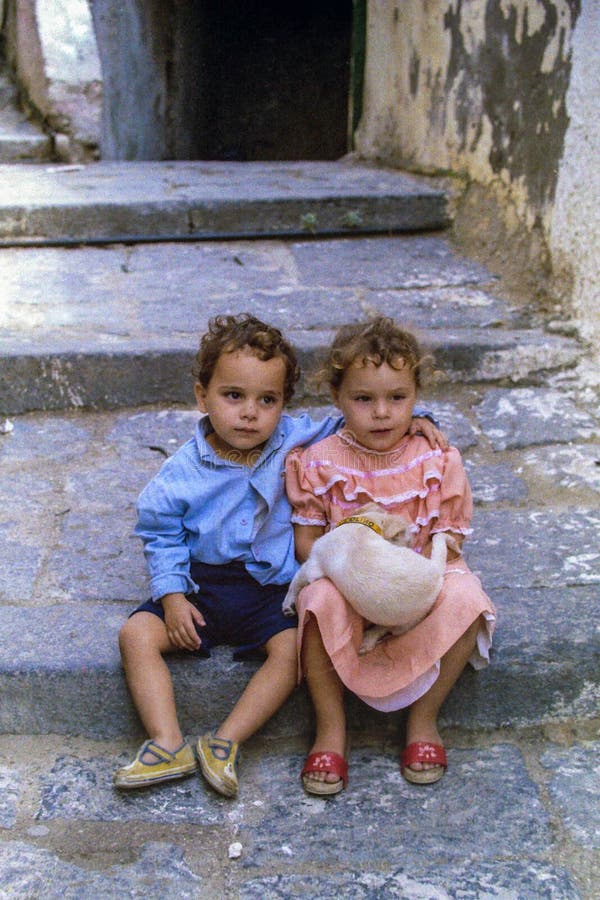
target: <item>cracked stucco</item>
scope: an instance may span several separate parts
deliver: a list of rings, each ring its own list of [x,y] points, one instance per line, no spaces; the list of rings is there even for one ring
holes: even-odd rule
[[[472,183],[482,186],[501,212],[507,237],[523,231],[530,234],[541,272],[552,272],[550,289],[575,315],[585,336],[600,338],[597,249],[600,190],[596,162],[599,144],[598,103],[600,92],[597,48],[600,43],[600,2],[589,0],[368,0],[364,112],[356,137],[357,155],[424,172],[462,174]]]
[[[482,2],[405,0],[402,4],[375,0],[369,3],[365,111],[356,142],[361,155],[384,157],[402,164],[434,171],[460,171],[483,183],[498,181],[507,187],[519,215],[529,226],[549,220],[568,121],[565,100],[570,75],[572,35],[580,0],[489,0]]]

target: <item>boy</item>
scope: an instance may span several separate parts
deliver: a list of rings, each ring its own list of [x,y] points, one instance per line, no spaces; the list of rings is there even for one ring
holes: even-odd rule
[[[114,783],[118,789],[136,788],[183,777],[196,771],[195,754],[183,736],[177,718],[171,676],[163,655],[183,650],[210,656],[210,646],[227,643],[236,647],[235,659],[262,650],[266,658],[221,726],[197,740],[196,750],[203,775],[216,791],[231,798],[238,790],[237,766],[239,745],[255,732],[279,709],[297,684],[296,621],[282,614],[281,605],[296,568],[290,506],[285,495],[283,473],[286,454],[295,447],[317,441],[337,431],[343,420],[331,417],[316,423],[305,414],[295,418],[283,414],[284,404],[291,399],[299,374],[295,353],[280,331],[247,314],[215,317],[203,337],[192,370],[196,403],[202,414],[194,437],[169,458],[139,497],[136,533],[142,538],[150,574],[152,599],[137,608],[122,628],[118,641],[129,690],[149,740],[144,743],[131,763],[115,772]],[[433,445],[444,440],[433,424],[421,418],[412,426],[425,434]]]

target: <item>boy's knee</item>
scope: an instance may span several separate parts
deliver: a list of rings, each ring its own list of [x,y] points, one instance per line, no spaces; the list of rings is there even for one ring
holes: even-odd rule
[[[153,643],[153,632],[155,623],[151,620],[148,622],[144,613],[137,613],[127,619],[120,629],[118,642],[121,654],[137,649],[141,646],[148,643]]]
[[[122,654],[130,648],[135,641],[136,628],[133,623],[133,617],[126,620],[126,622],[121,627],[118,638],[119,648]]]

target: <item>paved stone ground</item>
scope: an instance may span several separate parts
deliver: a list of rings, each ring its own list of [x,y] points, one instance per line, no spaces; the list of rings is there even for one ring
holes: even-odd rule
[[[136,493],[165,456],[188,435],[196,415],[188,410],[159,409],[31,414],[14,418],[14,430],[0,441],[2,493],[8,500],[2,527],[2,732],[0,743],[0,877],[6,897],[230,897],[453,898],[457,897],[590,898],[598,896],[600,849],[599,790],[598,647],[592,628],[598,601],[598,444],[592,416],[565,386],[529,388],[436,387],[428,399],[467,461],[477,505],[468,557],[495,599],[501,616],[493,665],[481,674],[466,673],[441,716],[451,764],[446,779],[429,791],[405,784],[396,766],[402,723],[352,704],[351,788],[339,798],[324,802],[304,797],[297,776],[310,734],[309,707],[301,690],[244,753],[242,794],[233,804],[214,796],[195,778],[146,793],[115,795],[110,782],[112,770],[131,755],[140,739],[119,672],[115,636],[121,621],[146,588],[140,549],[131,537]],[[184,721],[191,738],[221,717],[252,664],[232,664],[226,649],[207,662],[173,664]],[[511,403],[517,411],[518,429],[501,417]],[[543,436],[551,409],[555,441]],[[241,857],[229,859],[229,847],[242,844]]]
[[[0,251],[1,397],[14,429],[0,436],[0,894],[10,898],[184,897],[279,898],[595,898],[600,894],[598,648],[600,443],[597,394],[584,387],[585,348],[526,309],[503,300],[500,285],[480,267],[457,256],[443,236],[302,241]],[[111,788],[111,771],[131,755],[141,738],[119,667],[115,635],[131,607],[147,594],[141,549],[131,535],[136,494],[160,464],[191,432],[196,415],[190,408],[189,361],[204,322],[213,313],[250,309],[286,327],[308,365],[324,347],[335,324],[383,310],[425,329],[446,373],[423,395],[466,460],[476,500],[473,535],[465,552],[498,606],[500,620],[492,665],[480,674],[465,672],[441,714],[450,765],[446,778],[431,788],[410,787],[399,775],[397,759],[402,737],[402,717],[380,715],[351,700],[351,787],[327,802],[304,796],[297,777],[312,725],[302,688],[244,752],[240,798],[231,803],[213,795],[195,778],[150,792],[118,795]],[[225,648],[206,662],[172,661],[183,724],[191,738],[222,717],[254,664],[233,663]],[[46,381],[28,367],[35,356],[51,360]],[[298,401],[319,416],[315,398],[303,384]],[[136,392],[154,378],[151,397]],[[240,857],[228,857],[234,843],[241,843]]]
[[[409,785],[399,776],[397,741],[356,741],[350,753],[350,788],[340,796],[324,801],[303,795],[298,778],[305,742],[253,740],[247,745],[242,765],[243,784],[239,798],[230,802],[214,794],[195,777],[149,791],[117,794],[109,784],[114,764],[124,761],[134,744],[39,737],[0,737],[0,870],[3,898],[187,897],[450,898],[551,898],[561,900],[597,897],[600,820],[597,803],[599,739],[593,722],[517,732],[511,729],[477,734],[448,730],[449,770],[442,782],[428,789]],[[237,843],[241,855],[231,857]]]

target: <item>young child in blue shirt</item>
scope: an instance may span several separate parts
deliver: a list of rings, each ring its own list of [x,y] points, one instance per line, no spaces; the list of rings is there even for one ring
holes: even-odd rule
[[[265,657],[225,721],[197,741],[196,750],[201,770],[208,783],[223,796],[235,796],[238,789],[237,768],[239,745],[257,731],[281,706],[297,684],[296,623],[280,611],[288,585],[297,568],[291,514],[284,483],[285,458],[292,449],[318,441],[337,431],[344,420],[330,416],[316,423],[305,414],[293,418],[282,411],[292,397],[299,374],[295,352],[279,330],[247,314],[215,317],[202,339],[192,370],[197,407],[202,414],[194,436],[167,460],[139,497],[136,533],[142,539],[150,574],[151,598],[136,609],[119,632],[119,647],[129,690],[148,737],[131,763],[116,771],[113,782],[118,789],[136,788],[188,776],[196,770],[196,756],[179,727],[171,676],[163,656],[182,651],[208,656],[213,645],[226,644],[236,647],[235,659],[262,651]],[[423,412],[416,409],[412,428],[424,434],[433,446],[445,446],[445,438]]]

